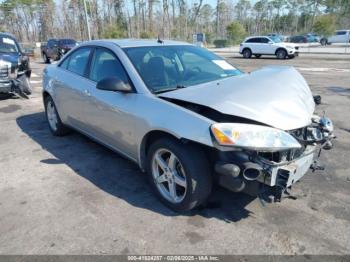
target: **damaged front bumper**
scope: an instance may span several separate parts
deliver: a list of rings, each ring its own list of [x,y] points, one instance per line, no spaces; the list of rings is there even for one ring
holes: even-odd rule
[[[15,68],[1,67],[0,70],[0,93],[15,93],[21,96],[21,97],[28,98],[27,94],[28,95],[31,94],[31,89],[29,81],[27,79],[30,75],[30,71],[26,72],[22,71],[20,72]]]
[[[332,144],[331,140],[335,138],[333,131],[333,123],[327,118],[314,116],[311,125],[300,130],[294,130],[290,132],[302,145],[302,149],[295,149],[272,152],[274,151],[265,152],[250,150],[218,150],[218,160],[215,165],[215,170],[218,175],[218,181],[220,185],[234,192],[244,192],[256,196],[261,196],[263,193],[273,197],[275,201],[280,201],[283,195],[289,189],[307,173],[310,168],[313,170],[320,169],[324,169],[318,163],[318,159],[323,149],[328,150],[332,148]]]

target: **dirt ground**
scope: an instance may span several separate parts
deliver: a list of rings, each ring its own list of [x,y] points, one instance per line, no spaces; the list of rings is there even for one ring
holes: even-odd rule
[[[323,111],[334,121],[337,138],[332,151],[324,152],[321,157],[326,167],[326,171],[307,174],[293,189],[296,200],[289,199],[263,207],[257,199],[244,195],[216,188],[207,208],[195,211],[185,215],[179,215],[165,208],[151,193],[144,174],[139,171],[136,165],[81,135],[76,133],[60,138],[51,136],[45,120],[41,96],[41,75],[45,65],[39,62],[32,62],[33,74],[32,82],[35,91],[30,99],[4,98],[0,99],[0,254],[350,254],[350,160],[349,156],[350,142],[350,57],[334,55],[303,55],[295,59],[282,61],[273,58],[247,59],[223,53],[234,65],[247,72],[269,64],[282,64],[294,66],[304,75],[314,94],[321,94],[323,103],[316,109],[321,115]]]

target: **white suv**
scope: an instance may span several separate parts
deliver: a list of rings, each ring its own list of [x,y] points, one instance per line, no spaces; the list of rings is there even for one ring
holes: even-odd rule
[[[262,55],[276,55],[276,57],[280,59],[284,59],[288,57],[293,58],[298,55],[298,51],[299,47],[294,44],[290,43],[281,42],[279,38],[270,37],[266,36],[252,36],[254,37],[249,37],[244,40],[240,45],[240,54],[242,54],[244,58],[249,58],[253,55],[258,58]]]

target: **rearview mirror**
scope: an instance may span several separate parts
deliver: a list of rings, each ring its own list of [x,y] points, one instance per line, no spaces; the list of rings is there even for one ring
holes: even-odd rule
[[[132,89],[130,85],[131,84],[125,83],[118,78],[116,77],[109,77],[101,80],[97,83],[97,89],[111,91],[116,91],[125,93],[129,93],[132,92]]]

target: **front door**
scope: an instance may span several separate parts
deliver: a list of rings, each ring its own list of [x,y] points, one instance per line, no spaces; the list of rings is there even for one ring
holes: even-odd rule
[[[134,134],[135,121],[138,121],[132,116],[133,108],[137,100],[137,93],[125,93],[113,91],[100,90],[96,88],[98,82],[103,79],[110,77],[116,77],[127,84],[131,83],[121,63],[114,53],[108,49],[99,47],[95,49],[92,61],[89,76],[90,80],[89,87],[91,91],[91,95],[88,99],[88,107],[85,115],[84,122],[88,125],[87,130],[90,135],[96,138],[105,144],[129,156],[134,156],[136,148],[136,144]]]

